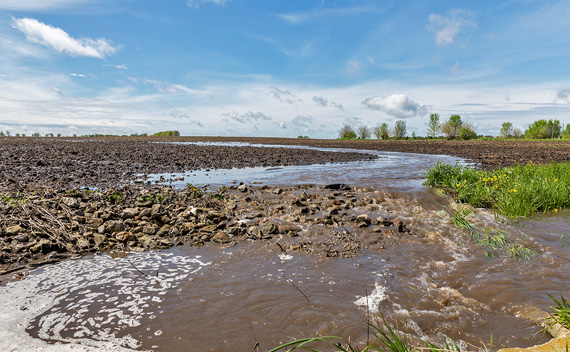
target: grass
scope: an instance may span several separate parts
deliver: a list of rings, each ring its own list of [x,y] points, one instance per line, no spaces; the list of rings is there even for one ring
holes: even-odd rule
[[[270,350],[269,352],[302,350],[306,350],[316,352],[322,351],[316,348],[322,346],[333,346],[335,350],[341,352],[372,351],[395,352],[460,352],[460,348],[455,341],[444,339],[443,344],[439,345],[427,341],[421,340],[425,347],[417,347],[412,345],[405,333],[399,331],[397,323],[394,330],[383,315],[381,315],[381,319],[376,324],[366,323],[373,329],[373,334],[379,342],[377,346],[369,344],[362,349],[353,346],[351,342],[337,336],[327,336],[301,339],[286,343]]]
[[[549,294],[550,298],[554,301],[555,305],[551,307],[552,312],[550,312],[549,324],[554,324],[558,323],[559,324],[567,329],[570,329],[570,303],[567,302],[561,294],[560,300],[558,300]]]
[[[496,214],[510,218],[522,216],[529,216],[538,211],[545,212],[551,210],[556,212],[561,208],[570,207],[570,163],[557,163],[542,165],[531,164],[522,166],[508,167],[495,170],[478,170],[472,167],[455,164],[437,163],[434,167],[427,169],[425,175],[427,179],[425,185],[441,188],[457,202],[468,203],[476,207],[493,208]]]

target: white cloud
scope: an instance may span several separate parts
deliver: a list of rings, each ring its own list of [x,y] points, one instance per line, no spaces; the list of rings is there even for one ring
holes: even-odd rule
[[[354,75],[360,75],[361,68],[360,63],[357,59],[353,58],[350,58],[346,63],[346,70],[349,74]]]
[[[222,114],[219,116],[226,117],[227,117],[236,121],[243,124],[243,123],[247,123],[265,120],[272,120],[272,117],[266,115],[260,112],[254,113],[250,111],[249,111],[245,113],[240,113],[234,112]]]
[[[81,77],[83,78],[87,76],[83,74],[81,74],[75,73],[71,73],[70,75],[76,77]]]
[[[476,25],[471,12],[463,9],[454,9],[445,13],[445,15],[433,14],[428,17],[429,24],[427,25],[427,29],[435,33],[436,46],[445,46],[454,43],[456,37],[463,28],[470,27],[475,27]]]
[[[321,96],[313,96],[312,99],[318,105],[323,107],[327,107],[328,105],[328,99],[325,98]]]
[[[109,65],[107,64],[102,66],[107,67],[112,67],[117,69],[126,70],[127,70],[127,66],[125,64],[113,65]]]
[[[219,6],[224,6],[227,2],[231,2],[231,0],[187,0],[187,5],[190,7],[199,8],[201,4],[210,3],[212,3]]]
[[[78,4],[92,2],[92,0],[0,0],[0,10],[25,11],[41,11],[59,9],[69,7]]]
[[[380,96],[371,97],[364,100],[362,103],[372,110],[378,110],[384,112],[389,115],[399,118],[408,118],[420,115],[425,115],[430,107],[425,105],[421,106],[408,98],[406,94],[393,94],[385,97]]]
[[[72,37],[62,29],[45,24],[31,18],[13,19],[12,26],[25,34],[28,41],[50,47],[61,53],[66,53],[72,56],[83,56],[101,58],[116,53],[120,47],[113,46],[111,41],[101,38],[97,39],[85,38],[76,39]]]
[[[566,101],[570,103],[570,88],[566,88],[568,89],[562,89],[557,92],[557,99]]]

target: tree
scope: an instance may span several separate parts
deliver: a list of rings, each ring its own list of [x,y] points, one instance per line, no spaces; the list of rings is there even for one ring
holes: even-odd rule
[[[339,135],[339,138],[344,139],[356,139],[357,137],[356,133],[353,128],[349,125],[346,125],[346,124],[338,131]]]
[[[446,135],[447,139],[455,139],[459,137],[460,135],[460,131],[463,123],[460,116],[458,115],[452,115],[442,126],[441,131]]]
[[[536,139],[540,139],[559,138],[561,134],[561,126],[559,120],[548,120],[542,119],[533,122],[524,133],[525,138]]]
[[[373,133],[376,138],[377,139],[381,139],[382,137],[382,131],[380,127],[381,126],[376,126],[375,128],[374,126]]]
[[[468,123],[463,123],[461,128],[460,131],[460,138],[464,140],[469,140],[477,137],[477,135],[472,124]]]
[[[503,138],[511,138],[513,135],[513,128],[512,123],[508,122],[504,122],[506,123],[503,123],[500,131],[500,136]]]
[[[380,127],[379,126],[381,137],[384,140],[388,140],[390,137],[390,131],[389,127],[387,123],[382,123]]]
[[[440,116],[436,113],[430,115],[429,120],[430,118],[428,125],[428,136],[435,138],[438,136],[441,130]]]
[[[406,135],[406,122],[402,120],[398,120],[395,125],[394,132],[394,137],[397,139],[403,139]]]
[[[521,129],[519,128],[515,128],[513,131],[513,138],[518,139],[522,138],[523,137],[523,133]]]
[[[358,135],[358,138],[363,139],[369,139],[371,135],[371,133],[370,129],[366,126],[362,125],[364,126],[360,126],[357,131]]]

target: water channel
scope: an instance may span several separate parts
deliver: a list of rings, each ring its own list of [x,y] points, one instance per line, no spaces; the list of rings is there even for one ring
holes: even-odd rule
[[[340,183],[387,191],[400,206],[400,216],[411,219],[429,231],[437,232],[437,239],[422,238],[398,243],[383,250],[367,250],[355,258],[325,258],[281,252],[273,241],[254,241],[226,248],[213,243],[200,248],[182,246],[158,252],[105,254],[67,261],[33,270],[26,279],[0,287],[0,344],[3,350],[73,351],[78,350],[233,351],[265,351],[282,343],[303,337],[334,335],[360,342],[367,340],[366,318],[377,319],[380,311],[391,321],[399,321],[412,336],[439,342],[445,335],[461,342],[463,348],[472,350],[489,343],[492,334],[494,348],[506,346],[528,347],[550,339],[520,314],[531,305],[547,308],[552,303],[547,293],[557,296],[570,292],[570,211],[541,214],[509,224],[496,223],[491,211],[478,210],[475,220],[479,228],[504,231],[515,241],[523,241],[541,254],[529,260],[517,260],[504,256],[488,259],[467,233],[446,221],[434,218],[433,214],[442,209],[437,195],[421,185],[424,169],[439,162],[463,162],[454,157],[374,152],[381,157],[376,161],[273,168],[259,168],[189,172],[182,175],[153,175],[154,179],[185,179],[172,182],[175,186],[209,184],[212,188],[237,182],[277,185]]]

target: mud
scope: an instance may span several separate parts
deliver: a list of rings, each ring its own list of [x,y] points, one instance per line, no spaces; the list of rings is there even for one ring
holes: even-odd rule
[[[178,173],[191,170],[226,169],[259,166],[265,167],[353,161],[362,160],[374,160],[376,156],[360,153],[349,153],[279,148],[259,148],[232,146],[207,146],[165,143],[165,139],[126,138],[89,139],[39,138],[0,138],[0,183],[5,187],[18,188],[17,183],[49,185],[56,188],[87,187],[106,187],[118,186],[137,178],[144,179],[145,174],[170,173]]]

